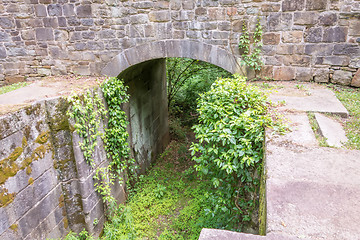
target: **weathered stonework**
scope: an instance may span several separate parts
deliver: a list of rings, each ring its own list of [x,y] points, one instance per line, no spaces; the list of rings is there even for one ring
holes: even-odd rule
[[[59,238],[64,236],[70,231],[79,232],[85,229],[96,237],[101,233],[105,221],[104,208],[101,196],[95,191],[93,177],[98,167],[106,166],[109,162],[107,158],[103,141],[98,137],[94,153],[94,169],[86,162],[79,145],[80,138],[73,128],[74,122],[65,114],[69,108],[67,100],[61,97],[57,97],[37,102],[16,112],[0,116],[0,238],[5,240],[24,239],[28,240],[39,239]],[[125,104],[124,108],[130,121],[128,128],[130,135],[129,141],[133,156],[143,171],[149,166],[164,149],[169,141],[167,118],[167,112],[165,59],[157,59],[140,66],[134,78],[123,75],[130,91],[138,93],[131,95],[130,104]],[[124,187],[116,183],[112,188],[112,194],[119,203],[125,201]],[[105,102],[100,88],[93,88],[92,94],[98,93],[101,100]],[[101,120],[99,131],[103,132],[107,122]]]
[[[237,45],[243,21],[253,30],[257,18],[259,15],[264,31],[264,46],[263,57],[266,65],[291,68],[289,75],[302,76],[304,67],[311,69],[312,76],[306,76],[305,79],[316,80],[318,69],[330,69],[335,66],[348,67],[353,75],[360,66],[353,64],[359,56],[360,32],[359,0],[344,1],[320,0],[313,1],[305,0],[266,0],[262,1],[256,0],[237,1],[233,0],[194,0],[186,1],[176,0],[164,1],[160,0],[150,1],[100,1],[96,0],[72,2],[74,1],[37,0],[29,1],[22,0],[10,1],[6,0],[0,2],[0,84],[10,83],[25,79],[30,80],[41,76],[62,74],[101,75],[105,67],[115,61],[125,66],[117,56],[135,47],[156,45],[160,41],[164,42],[167,50],[150,49],[152,55],[156,55],[162,58],[167,56],[184,57],[176,48],[170,48],[171,44],[166,44],[175,40],[186,42],[195,42],[216,47],[225,51],[235,59],[240,57]],[[280,78],[278,67],[269,76],[275,75]],[[189,57],[197,58],[190,51]],[[291,58],[282,55],[298,55]],[[172,51],[179,54],[165,54]],[[294,51],[294,49],[304,49],[304,51]],[[138,57],[137,64],[143,56]],[[279,54],[278,49],[282,50]]]

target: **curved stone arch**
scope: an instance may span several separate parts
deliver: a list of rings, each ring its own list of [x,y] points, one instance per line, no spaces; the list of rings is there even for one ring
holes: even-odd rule
[[[242,74],[246,73],[245,68],[240,65],[240,59],[233,54],[226,50],[217,46],[203,43],[198,41],[184,40],[164,40],[160,41],[145,43],[132,48],[127,49],[117,55],[108,62],[101,72],[102,75],[112,77],[116,77],[123,71],[130,67],[145,61],[162,58],[173,57],[178,57],[195,59],[210,63],[220,67],[234,74],[237,73]]]

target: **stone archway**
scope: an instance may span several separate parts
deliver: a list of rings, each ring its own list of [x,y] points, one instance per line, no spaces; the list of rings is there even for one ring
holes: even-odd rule
[[[240,65],[240,59],[230,52],[222,48],[196,41],[186,40],[165,40],[146,43],[125,50],[116,56],[102,69],[101,74],[112,77],[118,76],[121,72],[130,67],[139,63],[154,59],[170,57],[178,57],[195,59],[210,63],[220,67],[234,74],[237,73],[242,74],[246,73],[245,68]]]

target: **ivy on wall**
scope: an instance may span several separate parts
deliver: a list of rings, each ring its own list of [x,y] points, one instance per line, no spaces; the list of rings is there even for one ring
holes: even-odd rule
[[[242,30],[243,32],[241,36],[240,35],[239,43],[238,47],[242,53],[242,64],[247,66],[251,69],[258,71],[260,71],[262,67],[263,63],[261,57],[261,50],[263,45],[262,42],[262,34],[263,32],[262,27],[260,23],[260,18],[258,18],[255,30],[251,39],[250,34],[248,28],[245,22],[243,23]]]
[[[81,138],[79,145],[83,153],[84,158],[94,169],[96,166],[94,158],[95,148],[101,138],[104,142],[107,156],[110,161],[108,165],[104,167],[97,167],[94,178],[96,181],[94,185],[97,192],[101,194],[108,209],[109,214],[115,213],[116,205],[116,201],[111,192],[111,185],[118,181],[120,185],[124,184],[126,178],[126,186],[131,186],[136,178],[136,172],[137,166],[134,159],[130,157],[130,149],[127,141],[128,137],[127,128],[128,123],[126,115],[121,106],[129,101],[129,96],[126,92],[127,88],[122,81],[116,78],[109,78],[100,86],[104,96],[108,110],[106,110],[104,104],[101,100],[98,93],[88,90],[83,94],[75,94],[69,97],[68,101],[71,105],[67,113],[75,122],[74,127],[76,132]],[[100,128],[101,120],[107,120],[107,126],[104,127],[105,132],[101,132]]]

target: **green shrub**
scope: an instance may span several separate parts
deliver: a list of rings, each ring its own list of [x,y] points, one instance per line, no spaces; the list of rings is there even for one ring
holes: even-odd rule
[[[212,85],[211,90],[201,95],[198,103],[199,123],[193,127],[198,143],[193,143],[191,147],[193,159],[196,163],[195,168],[203,178],[210,179],[215,190],[208,193],[208,199],[212,206],[207,212],[214,217],[213,222],[217,228],[224,228],[236,230],[240,230],[239,222],[246,222],[250,221],[252,213],[256,206],[255,192],[259,189],[259,176],[256,172],[260,171],[263,156],[264,126],[271,121],[266,114],[267,110],[266,97],[259,91],[257,87],[248,85],[245,78],[238,76],[234,78],[219,79]]]

